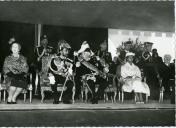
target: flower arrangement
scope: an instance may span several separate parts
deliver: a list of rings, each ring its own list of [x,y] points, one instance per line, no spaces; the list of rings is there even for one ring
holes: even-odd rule
[[[118,58],[117,56],[118,61],[121,60],[122,60],[123,64],[125,61],[125,56],[127,52],[133,52],[135,54],[134,61],[135,64],[141,64],[141,62],[150,63],[151,61],[151,52],[150,54],[152,47],[153,43],[151,42],[147,42],[141,43],[137,37],[135,42],[134,42],[131,40],[125,42],[121,42],[123,43],[118,47],[117,48],[117,52],[118,56],[117,54]]]
[[[127,51],[135,53],[136,56],[141,56],[143,51],[144,51],[144,44],[140,42],[138,38],[137,37],[135,42],[134,42],[130,40],[128,41],[122,42],[122,44],[118,47],[117,48],[117,53],[121,53],[123,51]]]

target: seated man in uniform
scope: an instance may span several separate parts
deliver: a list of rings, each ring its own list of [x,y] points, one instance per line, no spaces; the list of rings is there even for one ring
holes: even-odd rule
[[[82,88],[87,88],[91,94],[91,100],[92,104],[97,104],[98,102],[98,100],[97,93],[95,88],[96,76],[94,76],[98,74],[98,70],[96,66],[96,63],[92,57],[93,53],[90,48],[89,44],[85,41],[84,41],[81,46],[80,50],[77,52],[75,52],[75,56],[79,57],[78,58],[78,60],[76,64],[77,70],[76,69],[77,78],[78,76],[80,81],[81,79],[82,83]]]
[[[111,54],[112,53],[108,52],[108,44],[106,40],[104,40],[100,45],[100,49],[98,50],[96,54],[97,60],[97,66],[99,70],[103,73],[104,73],[104,76],[102,77],[97,77],[97,83],[100,85],[97,94],[98,92],[98,98],[101,99],[103,97],[105,89],[108,87],[113,85],[113,82],[114,78],[113,74],[115,74],[116,69],[116,65],[113,63]],[[111,75],[108,74],[112,73],[111,74]]]
[[[53,93],[54,100],[53,104],[58,104],[62,99],[63,103],[70,104],[71,102],[72,95],[73,81],[72,68],[72,64],[71,60],[67,58],[69,53],[69,51],[71,48],[69,44],[64,40],[60,40],[58,45],[59,45],[58,55],[53,57],[50,64],[49,75],[50,82]],[[66,89],[63,93],[63,97],[62,95],[59,96],[57,89],[58,84],[62,84],[63,85],[65,84]]]

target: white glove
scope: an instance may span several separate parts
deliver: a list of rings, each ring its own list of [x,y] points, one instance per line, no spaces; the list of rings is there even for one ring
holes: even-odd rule
[[[73,73],[73,72],[72,68],[69,68],[68,72],[71,76]]]
[[[99,55],[98,57],[97,55],[96,58],[99,62],[100,58]]]
[[[55,82],[55,77],[52,75],[48,77],[50,81],[50,84],[55,84],[56,80]]]
[[[107,74],[109,72],[109,68],[107,67],[105,67],[104,70]]]
[[[76,62],[76,67],[80,67],[81,66],[80,62]]]
[[[74,56],[78,56],[78,52],[74,51]]]

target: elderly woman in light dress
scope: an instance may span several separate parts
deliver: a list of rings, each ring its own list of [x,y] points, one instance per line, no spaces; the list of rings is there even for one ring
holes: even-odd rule
[[[144,82],[142,82],[141,72],[139,68],[134,64],[133,63],[133,58],[135,54],[130,52],[126,54],[126,62],[125,64],[121,66],[121,75],[124,82],[124,86],[123,84],[122,89],[125,92],[130,92],[134,91],[136,98],[136,103],[144,103],[143,100],[142,95],[143,93],[147,95],[148,96],[150,96],[150,91],[148,85]]]

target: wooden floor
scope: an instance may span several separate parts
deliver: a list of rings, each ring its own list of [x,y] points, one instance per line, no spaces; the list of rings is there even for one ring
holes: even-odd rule
[[[39,101],[41,100],[36,100],[36,99],[31,103],[28,102],[30,101],[26,101],[25,104],[22,100],[18,100],[17,103],[19,104],[6,104],[6,102],[1,102],[0,105],[0,111],[9,110],[43,110],[47,109],[54,110],[91,110],[101,109],[106,110],[112,110],[110,109],[117,110],[115,109],[120,110],[139,109],[175,109],[175,105],[173,104],[169,104],[171,103],[167,100],[161,103],[160,103],[157,101],[151,100],[150,99],[148,103],[142,104],[135,104],[134,101],[130,100],[127,100],[122,103],[119,101],[118,101],[115,103],[113,103],[109,101],[105,103],[104,101],[99,101],[99,104],[84,103],[80,101],[77,101],[73,104],[62,104],[64,103],[56,104],[52,104],[52,100],[45,100],[44,104]]]

